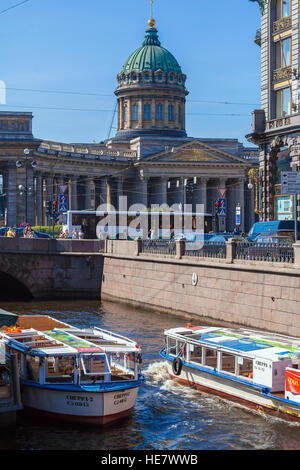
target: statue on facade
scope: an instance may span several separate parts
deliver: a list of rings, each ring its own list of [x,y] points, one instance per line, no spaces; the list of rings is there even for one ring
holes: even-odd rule
[[[259,4],[259,5],[261,13],[262,14],[264,13],[264,9],[267,2],[267,0],[251,0],[249,1],[256,2]]]

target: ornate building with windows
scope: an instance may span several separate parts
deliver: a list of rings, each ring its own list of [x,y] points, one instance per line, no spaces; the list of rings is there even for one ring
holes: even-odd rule
[[[189,137],[186,131],[186,77],[174,56],[161,45],[154,20],[150,19],[142,46],[129,56],[117,77],[116,95],[118,107],[117,135],[106,141],[95,144],[71,144],[40,140],[32,137],[32,113],[0,113],[0,172],[3,176],[2,210],[6,213],[7,225],[18,224],[26,220],[35,225],[47,224],[46,210],[47,202],[58,199],[60,185],[65,185],[69,210],[95,209],[101,204],[109,204],[119,209],[120,196],[127,196],[128,208],[133,204],[143,204],[150,208],[154,204],[182,205],[187,204],[204,204],[205,210],[214,220],[216,230],[230,231],[235,228],[235,212],[237,206],[241,207],[241,230],[248,230],[254,221],[253,191],[248,188],[248,171],[257,164],[258,153],[255,147],[246,148],[236,139],[213,139]],[[215,202],[220,196],[220,188],[227,201],[227,216],[215,218]],[[25,156],[23,148],[29,148],[30,154]]]
[[[262,220],[294,219],[293,196],[286,194],[282,194],[281,181],[281,171],[300,171],[300,144],[299,71],[299,14],[300,4],[299,0],[259,0],[261,11],[261,30],[256,41],[261,48],[261,103],[262,109],[253,111],[252,132],[247,137],[250,142],[259,146],[260,150],[258,179],[260,188],[259,214]],[[297,210],[299,220],[300,212],[300,205],[298,199]]]

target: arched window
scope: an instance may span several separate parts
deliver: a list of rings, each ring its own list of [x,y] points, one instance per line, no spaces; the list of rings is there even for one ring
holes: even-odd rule
[[[145,104],[144,107],[144,120],[151,120],[151,108],[150,104]]]
[[[163,120],[163,106],[162,104],[158,104],[156,107],[156,120]]]
[[[173,121],[174,119],[174,110],[173,105],[169,105],[168,108],[168,121]]]

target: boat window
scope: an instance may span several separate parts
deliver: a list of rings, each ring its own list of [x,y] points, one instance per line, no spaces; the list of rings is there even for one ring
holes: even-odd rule
[[[81,376],[81,381],[91,381],[95,382],[103,379],[105,372],[110,370],[108,362],[106,370],[105,369],[105,363],[107,359],[105,355],[99,356],[92,356],[82,357],[81,360],[82,371]]]
[[[185,342],[178,341],[177,346],[177,354],[175,355],[178,355],[184,359],[186,359],[186,346],[187,346]]]
[[[202,346],[198,346],[191,344],[190,345],[190,360],[201,364],[202,362]]]
[[[172,338],[168,337],[167,338],[167,350],[168,354],[175,355],[176,355],[176,340]]]
[[[229,372],[230,373],[235,374],[235,363],[236,357],[233,355],[226,352],[221,352],[221,370],[225,372]]]
[[[254,360],[241,357],[238,357],[238,375],[244,377],[242,378],[246,378],[253,379],[253,361]]]
[[[26,355],[26,376],[27,380],[32,380],[30,381],[38,382],[39,380],[39,358],[36,356]]]
[[[48,356],[46,364],[46,375],[45,379],[47,382],[58,381],[68,382],[73,380],[74,361],[73,357],[65,356]]]
[[[204,364],[209,367],[216,368],[217,368],[217,351],[216,349],[204,348]]]

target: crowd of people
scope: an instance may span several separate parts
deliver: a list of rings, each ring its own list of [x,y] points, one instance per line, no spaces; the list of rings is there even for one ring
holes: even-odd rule
[[[85,235],[81,227],[79,231],[75,228],[74,229],[71,235],[71,237],[68,230],[66,230],[64,231],[61,227],[59,235],[60,240],[61,239],[84,239],[85,237]]]
[[[34,238],[35,235],[34,232],[31,227],[30,224],[24,224],[22,228],[23,228],[23,232],[22,236],[25,238]],[[10,238],[15,238],[16,236],[16,232],[15,227],[11,226],[8,230],[6,234],[7,237]]]

